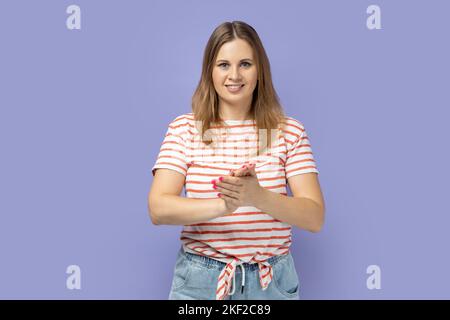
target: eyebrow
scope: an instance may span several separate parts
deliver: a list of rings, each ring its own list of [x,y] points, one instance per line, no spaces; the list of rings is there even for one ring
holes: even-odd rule
[[[252,59],[248,58],[244,58],[246,59],[241,59],[240,62],[247,61],[252,61]],[[222,60],[218,60],[215,62],[228,62],[230,61],[226,60],[220,59]]]

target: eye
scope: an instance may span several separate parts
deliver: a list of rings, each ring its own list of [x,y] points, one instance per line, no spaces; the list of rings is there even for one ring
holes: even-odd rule
[[[246,67],[250,67],[251,65],[250,63],[246,62],[242,62],[241,65],[245,65]],[[217,66],[221,67],[225,65],[228,65],[228,63],[222,63]]]

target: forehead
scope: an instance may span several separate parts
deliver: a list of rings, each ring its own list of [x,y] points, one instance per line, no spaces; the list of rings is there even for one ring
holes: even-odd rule
[[[234,40],[223,44],[219,51],[217,56],[217,60],[223,59],[228,60],[238,60],[248,58],[253,60],[253,52],[252,48],[245,40],[239,39],[234,39]]]

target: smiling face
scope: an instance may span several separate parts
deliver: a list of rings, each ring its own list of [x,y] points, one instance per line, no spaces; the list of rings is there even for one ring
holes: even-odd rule
[[[245,41],[241,39],[236,39],[222,45],[218,53],[213,69],[212,76],[214,87],[219,97],[219,107],[225,107],[242,108],[246,110],[234,110],[239,114],[243,111],[248,112],[252,101],[253,92],[257,83],[257,70],[251,46]]]

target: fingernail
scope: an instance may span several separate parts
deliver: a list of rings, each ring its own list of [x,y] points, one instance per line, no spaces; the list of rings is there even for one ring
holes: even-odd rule
[[[217,196],[220,197],[221,197],[221,193],[218,193]]]
[[[214,183],[213,188],[213,189],[217,189],[217,187]]]
[[[213,184],[217,183],[216,182],[214,178],[211,182]]]
[[[219,181],[222,182],[223,178],[224,177],[219,177]]]

